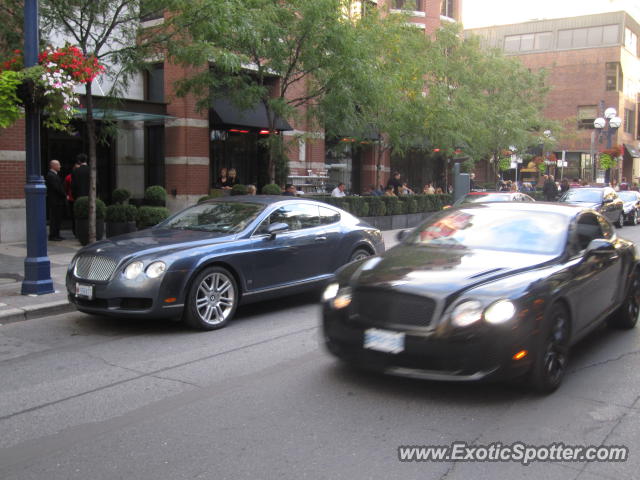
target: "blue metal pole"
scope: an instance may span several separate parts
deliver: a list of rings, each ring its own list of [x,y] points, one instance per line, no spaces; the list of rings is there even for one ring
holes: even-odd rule
[[[25,276],[22,286],[22,294],[45,294],[54,292],[53,284],[50,273],[50,263],[47,253],[46,210],[46,187],[40,171],[40,111],[38,105],[28,103],[25,107],[26,180],[25,191],[27,243],[27,256],[25,260]],[[24,13],[24,62],[26,68],[37,64],[39,44],[38,25],[38,0],[25,0]]]

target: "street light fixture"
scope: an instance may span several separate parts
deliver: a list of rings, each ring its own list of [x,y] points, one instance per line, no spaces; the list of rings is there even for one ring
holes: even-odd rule
[[[604,132],[606,134],[607,142],[607,149],[612,149],[612,136],[616,133],[618,128],[621,126],[622,122],[621,118],[617,116],[616,108],[610,107],[604,111],[604,117],[599,117],[594,120],[594,126],[598,133],[600,143]],[[607,169],[605,173],[605,182],[609,183],[609,169]]]

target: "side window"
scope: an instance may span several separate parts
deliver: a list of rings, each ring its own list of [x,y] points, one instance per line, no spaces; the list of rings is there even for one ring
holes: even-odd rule
[[[587,247],[591,240],[598,238],[610,238],[603,236],[601,220],[606,224],[606,220],[590,213],[584,214],[577,220],[575,244],[578,250],[583,250]]]
[[[295,204],[281,207],[272,212],[267,219],[265,219],[255,233],[258,234],[265,234],[268,226],[275,223],[286,223],[291,231],[318,226],[319,222],[318,207],[310,204]]]
[[[340,213],[330,208],[323,207],[319,207],[320,213],[320,225],[327,225],[335,223],[341,220]]]

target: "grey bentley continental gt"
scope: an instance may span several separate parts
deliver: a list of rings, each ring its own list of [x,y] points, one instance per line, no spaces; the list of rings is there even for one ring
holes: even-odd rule
[[[94,243],[79,250],[68,267],[66,285],[69,299],[81,312],[122,317],[181,317],[188,325],[205,330],[221,328],[231,320],[239,304],[286,295],[322,286],[340,266],[384,251],[384,243],[380,231],[342,210],[321,202],[294,197],[272,196],[236,196],[212,200],[185,209],[152,228]]]

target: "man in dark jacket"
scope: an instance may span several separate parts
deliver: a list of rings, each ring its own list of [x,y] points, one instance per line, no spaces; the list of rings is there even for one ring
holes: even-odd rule
[[[550,175],[545,175],[545,180],[543,186],[543,194],[546,201],[555,201],[557,196],[558,192],[557,186],[554,180],[554,177]]]
[[[60,235],[60,226],[65,207],[66,195],[61,178],[59,177],[59,173],[61,166],[59,160],[51,160],[49,163],[49,170],[46,175],[45,180],[47,191],[47,204],[49,211],[49,221],[50,225],[49,232],[49,241],[59,241],[64,239]]]
[[[80,197],[89,195],[89,176],[90,172],[87,163],[87,158],[86,154],[81,153],[76,156],[76,163],[77,167],[73,170],[71,179],[72,195],[75,200],[76,200]]]

